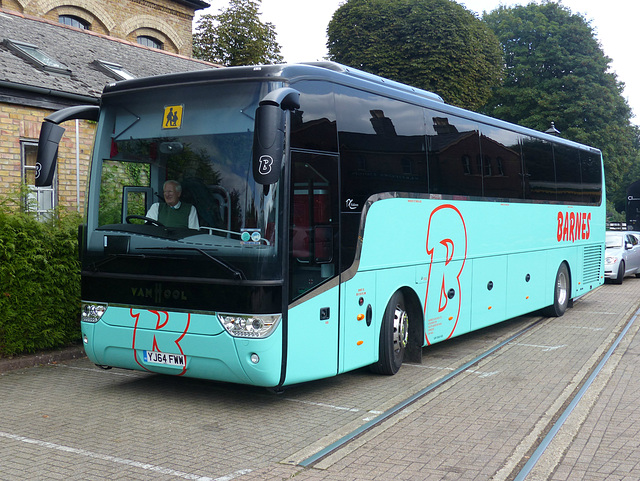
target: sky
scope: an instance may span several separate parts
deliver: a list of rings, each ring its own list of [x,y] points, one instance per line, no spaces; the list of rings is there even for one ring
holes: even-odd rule
[[[625,85],[623,95],[628,101],[635,116],[632,120],[636,125],[640,125],[640,66],[634,32],[638,25],[640,14],[640,0],[561,0],[562,4],[567,7],[574,13],[580,13],[590,22],[605,54],[611,59],[610,68]],[[261,21],[274,24],[282,55],[288,63],[323,60],[327,54],[326,41],[326,29],[334,12],[345,0],[261,0]],[[480,16],[484,10],[489,12],[501,5],[508,6],[528,4],[530,0],[455,0]],[[207,0],[213,6],[199,13],[218,14],[219,10],[228,8],[228,0]]]

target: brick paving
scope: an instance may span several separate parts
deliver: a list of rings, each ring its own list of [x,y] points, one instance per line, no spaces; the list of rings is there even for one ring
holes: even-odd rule
[[[116,370],[98,371],[85,360],[70,360],[68,364],[7,372],[0,375],[0,480],[27,479],[196,479],[253,481],[290,479],[315,481],[432,480],[512,480],[640,304],[640,279],[627,278],[622,286],[606,285],[580,300],[562,318],[545,320],[522,336],[362,436],[306,469],[295,464],[382,411],[436,379],[455,362],[461,364],[527,322],[517,320],[424,350],[423,365],[404,365],[399,374],[386,379],[361,371],[293,388],[281,396],[270,396],[258,389]],[[527,479],[532,480],[640,480],[640,409],[637,402],[639,390],[640,319],[634,324]]]
[[[588,368],[593,367],[640,305],[640,279],[626,279],[622,286],[607,285],[579,301],[562,318],[550,320],[481,363],[477,369],[498,374],[481,378],[467,373],[416,404],[396,419],[391,419],[370,433],[310,468],[272,466],[243,477],[243,481],[263,479],[288,479],[294,475],[296,480],[313,481],[346,480],[507,480],[515,477],[530,454],[575,393],[577,386],[589,375]],[[552,444],[526,479],[581,480],[640,480],[640,378],[638,320],[601,374],[590,390],[602,389],[593,406],[585,395],[583,411],[575,433],[562,433],[572,428],[570,422],[557,436],[565,445]],[[574,418],[581,415],[577,407]]]

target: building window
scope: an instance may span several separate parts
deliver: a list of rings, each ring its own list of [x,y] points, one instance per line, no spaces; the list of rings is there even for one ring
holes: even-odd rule
[[[462,158],[462,162],[464,175],[471,175],[471,163],[470,159],[468,155],[463,155]]]
[[[153,48],[162,50],[163,48],[163,43],[159,40],[156,38],[150,36],[142,35],[137,37],[137,43],[141,45]]]
[[[36,158],[38,146],[37,142],[29,141],[21,141],[21,148],[22,170],[22,179],[28,190],[27,198],[25,200],[25,209],[30,212],[34,212],[39,220],[44,220],[49,217],[55,206],[55,180],[50,187],[35,187],[36,169]]]
[[[71,15],[60,15],[58,19],[60,23],[69,26],[81,29],[85,29],[88,30],[90,26],[88,22],[81,18]]]
[[[16,55],[32,63],[46,71],[63,74],[70,75],[72,71],[63,64],[50,56],[41,50],[37,46],[30,44],[7,39],[4,39],[2,43],[5,46]]]
[[[113,63],[100,60],[96,60],[95,63],[102,71],[116,78],[116,80],[128,80],[136,78],[136,77],[120,65]]]

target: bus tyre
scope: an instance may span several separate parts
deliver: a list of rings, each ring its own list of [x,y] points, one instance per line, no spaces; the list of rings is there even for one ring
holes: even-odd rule
[[[564,314],[569,304],[570,292],[570,279],[568,269],[566,263],[562,263],[559,268],[556,275],[554,287],[554,303],[544,310],[545,315],[552,317],[559,317]]]
[[[379,361],[371,366],[371,370],[377,374],[393,375],[397,373],[402,364],[408,340],[408,331],[409,319],[403,294],[398,290],[392,297],[386,308],[381,328],[379,347]]]

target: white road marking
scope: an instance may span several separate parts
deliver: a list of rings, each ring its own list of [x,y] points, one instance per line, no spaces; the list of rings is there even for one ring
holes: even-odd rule
[[[463,371],[465,372],[475,374],[482,378],[489,377],[500,373],[500,371],[495,371],[487,372],[470,369]],[[429,366],[425,366],[414,364],[409,365],[417,367],[424,369],[438,370],[445,371],[453,371],[456,369],[451,367]]]
[[[214,478],[187,473],[146,463],[144,463],[114,456],[97,453],[85,450],[29,438],[0,431],[0,437],[41,447],[101,460],[129,466],[190,480],[201,481],[228,481],[251,472],[251,469],[243,469],[222,477]]]
[[[129,373],[126,371],[115,371],[110,369],[94,368],[86,368],[66,365],[64,364],[55,364],[55,367],[61,367],[73,370],[86,371],[97,373],[107,373],[113,375],[125,377],[140,377],[145,374],[141,371],[137,374]]]
[[[314,406],[327,408],[335,410],[345,411],[352,412],[360,412],[359,408],[352,408],[337,406],[319,402],[315,402],[303,400],[292,398],[284,398],[284,400],[291,402],[295,402]]]
[[[566,328],[571,329],[581,329],[593,331],[602,331],[605,329],[603,328],[590,327],[578,326],[565,326]]]
[[[530,347],[542,349],[543,352],[546,352],[555,350],[567,347],[567,345],[548,346],[542,345],[538,345],[519,343],[515,343],[514,345],[526,347]]]

